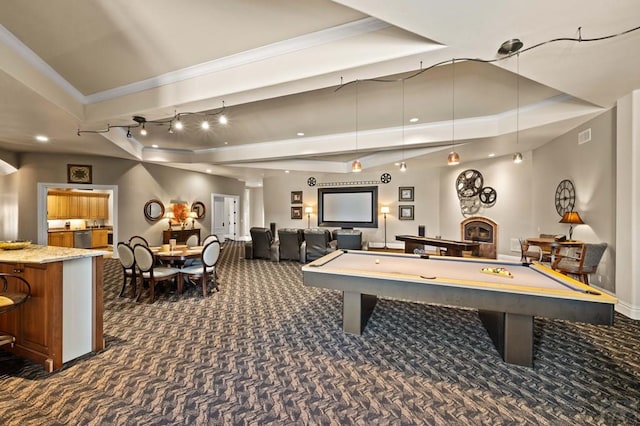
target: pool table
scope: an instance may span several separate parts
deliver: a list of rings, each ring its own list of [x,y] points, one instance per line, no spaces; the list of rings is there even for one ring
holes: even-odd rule
[[[533,320],[535,316],[598,324],[613,325],[614,309],[617,299],[540,264],[483,259],[372,252],[352,250],[337,250],[302,267],[304,285],[343,291],[343,332],[360,335],[362,333],[379,297],[386,297],[477,309],[481,320],[505,362],[529,367],[533,366]],[[490,273],[500,269],[502,274]]]

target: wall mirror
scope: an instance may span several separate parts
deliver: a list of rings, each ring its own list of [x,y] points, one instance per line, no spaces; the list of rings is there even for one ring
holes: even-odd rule
[[[196,213],[196,218],[199,219],[203,219],[205,216],[205,207],[204,203],[197,201],[193,203],[191,207],[191,211]]]
[[[164,217],[165,212],[165,208],[164,204],[160,201],[156,199],[152,199],[147,202],[144,207],[144,214],[146,218],[151,221],[155,221],[159,220]]]

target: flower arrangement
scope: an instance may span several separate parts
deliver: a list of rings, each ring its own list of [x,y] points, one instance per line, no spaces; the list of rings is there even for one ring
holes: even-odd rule
[[[189,214],[186,204],[174,204],[172,205],[172,209],[174,216],[174,221],[180,224],[184,227],[186,221],[188,217],[188,212]]]

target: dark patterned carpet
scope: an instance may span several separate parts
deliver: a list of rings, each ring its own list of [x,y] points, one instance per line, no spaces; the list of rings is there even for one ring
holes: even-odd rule
[[[503,364],[475,311],[381,299],[362,337],[346,335],[341,332],[341,294],[303,286],[300,263],[242,259],[242,243],[227,244],[219,265],[220,292],[203,299],[198,289],[192,287],[181,298],[166,289],[154,304],[142,304],[118,297],[121,275],[118,260],[105,260],[105,316],[106,350],[69,363],[57,373],[47,374],[37,365],[0,353],[0,425],[103,425],[320,424],[325,425],[364,424],[473,424],[549,424],[553,425],[640,424],[640,323],[618,315],[612,328],[536,318],[535,369]]]

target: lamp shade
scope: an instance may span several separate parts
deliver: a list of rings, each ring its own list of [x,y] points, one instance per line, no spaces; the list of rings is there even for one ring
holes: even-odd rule
[[[460,161],[460,159],[458,153],[454,151],[452,151],[448,156],[448,165],[458,165]]]
[[[308,206],[306,207],[305,208],[305,213],[309,214],[313,213],[313,208],[309,206]]]
[[[386,214],[390,213],[390,208],[387,206],[382,206],[381,209],[381,213]]]
[[[173,212],[168,212],[165,214],[165,218],[169,219],[173,219],[175,216]]]
[[[575,224],[584,224],[584,223],[577,211],[570,211],[569,212],[565,212],[562,218],[559,222],[560,223]]]

